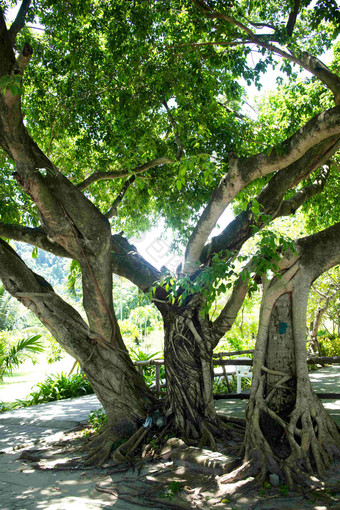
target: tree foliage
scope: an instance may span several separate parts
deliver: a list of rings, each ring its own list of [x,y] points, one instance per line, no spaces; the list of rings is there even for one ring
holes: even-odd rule
[[[2,336],[0,339],[0,382],[6,376],[12,375],[13,371],[19,368],[20,365],[33,354],[39,353],[43,351],[43,344],[39,340],[42,335],[34,335],[34,336],[23,338],[12,345],[8,345]]]

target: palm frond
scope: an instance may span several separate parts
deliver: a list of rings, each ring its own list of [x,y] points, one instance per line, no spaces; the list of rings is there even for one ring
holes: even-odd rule
[[[0,381],[6,375],[11,375],[14,370],[18,368],[20,364],[28,358],[30,354],[42,352],[44,348],[43,344],[39,341],[42,335],[36,335],[26,338],[21,339],[14,345],[8,349],[1,349],[1,341],[0,344]]]

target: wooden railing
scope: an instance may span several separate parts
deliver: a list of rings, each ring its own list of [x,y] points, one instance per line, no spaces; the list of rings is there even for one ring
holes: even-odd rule
[[[160,369],[161,365],[164,365],[164,360],[158,359],[152,359],[154,360],[140,361],[135,362],[135,364],[139,373],[143,376],[143,368],[147,366],[155,366],[156,371],[155,378],[155,385],[153,389],[154,389],[157,394],[160,394],[160,389],[166,386],[166,384],[161,384],[160,375]]]
[[[253,366],[253,360],[248,358],[244,359],[223,359],[223,357],[236,356],[244,354],[254,354],[254,348],[249,350],[214,353],[212,357],[214,366],[221,366],[222,368],[226,366]],[[166,383],[162,383],[160,376],[160,369],[161,365],[164,365],[164,360],[160,359],[152,359],[154,360],[140,361],[135,362],[138,371],[143,377],[143,369],[147,366],[155,366],[156,371],[155,378],[155,384],[152,389],[159,395],[161,393],[160,389],[166,387]],[[340,356],[333,356],[331,357],[313,357],[307,358],[307,364],[311,365],[314,364],[333,364],[340,363]],[[246,394],[234,394],[230,393],[230,388],[228,378],[232,374],[223,370],[223,376],[225,378],[229,394],[214,395],[216,399],[226,398],[237,398],[246,399],[250,396]],[[340,393],[322,393],[324,394],[317,393],[319,398],[328,399],[336,399],[340,398]],[[221,376],[222,374],[219,374],[215,376]]]

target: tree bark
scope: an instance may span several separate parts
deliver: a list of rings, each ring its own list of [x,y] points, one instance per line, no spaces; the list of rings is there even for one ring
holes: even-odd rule
[[[111,446],[113,441],[134,431],[145,418],[149,410],[155,403],[154,397],[146,386],[143,379],[135,369],[124,344],[118,326],[115,332],[114,342],[106,341],[86,323],[76,310],[55,293],[49,283],[40,276],[31,271],[22,260],[7,243],[0,239],[0,277],[6,289],[37,316],[66,351],[78,360],[83,371],[86,375],[105,410],[108,418],[107,430],[110,434]]]
[[[215,442],[213,438],[218,421],[213,398],[213,374],[212,353],[214,345],[209,321],[201,316],[200,306],[180,308],[170,305],[163,308],[162,312],[165,326],[164,353],[167,386],[166,407],[168,416],[173,418],[175,427],[187,438],[192,439],[201,438],[202,443],[215,447]]]
[[[245,462],[250,462],[259,473],[260,481],[264,481],[268,472],[278,474],[282,483],[288,483],[290,487],[307,480],[307,475],[315,473],[323,477],[332,462],[334,454],[340,454],[340,435],[338,427],[326,411],[311,387],[307,365],[306,338],[306,312],[310,286],[315,278],[315,271],[310,270],[309,263],[311,253],[306,253],[300,244],[299,256],[293,257],[289,265],[284,271],[281,279],[273,278],[265,287],[261,309],[258,337],[254,357],[252,390],[246,412],[247,425],[243,448]],[[308,251],[313,248],[309,242]]]

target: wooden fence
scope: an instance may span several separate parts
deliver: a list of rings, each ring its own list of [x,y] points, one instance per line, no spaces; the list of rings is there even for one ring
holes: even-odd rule
[[[241,394],[231,393],[228,378],[228,376],[232,375],[232,371],[227,373],[224,367],[229,366],[253,366],[253,360],[248,358],[242,359],[222,359],[226,357],[235,356],[254,353],[254,349],[248,350],[213,353],[213,367],[222,367],[222,373],[215,374],[215,377],[222,376],[225,378],[229,393],[216,395],[213,397],[216,399],[230,399],[234,398],[241,399],[249,399],[249,394],[239,393]],[[140,374],[143,376],[143,369],[147,366],[155,366],[156,373],[155,376],[155,383],[152,388],[159,396],[161,388],[166,388],[166,383],[160,380],[160,366],[165,364],[163,359],[154,359],[152,360],[134,362]],[[340,363],[340,356],[333,356],[331,357],[311,357],[307,358],[307,364],[333,364]],[[317,393],[317,397],[324,399],[340,399],[340,393]]]

